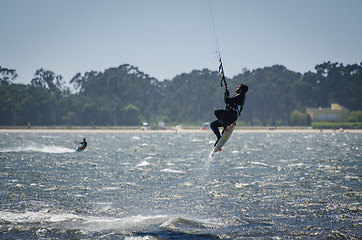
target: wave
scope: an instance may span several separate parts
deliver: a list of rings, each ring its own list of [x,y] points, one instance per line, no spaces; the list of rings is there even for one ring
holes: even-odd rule
[[[194,232],[203,231],[206,229],[216,229],[224,226],[223,224],[215,222],[211,220],[201,220],[188,218],[179,216],[157,215],[151,216],[136,215],[122,218],[117,218],[89,217],[85,220],[84,225],[84,230],[92,230],[97,229],[97,231],[112,230],[117,230],[137,232],[153,231],[168,230],[173,231],[190,232]]]
[[[145,216],[139,215],[134,216],[130,216],[122,218],[118,218],[96,217],[87,217],[83,223],[81,228],[88,231],[94,231],[95,228],[97,231],[112,230],[132,231],[139,230],[153,229],[165,222],[169,218],[165,215]]]
[[[222,227],[222,224],[214,221],[212,220],[203,220],[193,219],[181,217],[172,217],[172,218],[163,224],[162,223],[161,227],[172,230],[181,230],[183,231],[188,230],[188,231],[192,230],[213,229],[220,227]]]
[[[34,234],[37,236],[41,235],[45,238],[57,236],[64,236],[65,231],[69,238],[83,239],[84,238],[107,238],[111,233],[115,238],[132,240],[155,239],[218,239],[219,230],[221,230],[225,227],[223,223],[216,222],[212,220],[193,219],[180,216],[158,215],[147,215],[149,216],[140,215],[128,216],[119,218],[111,217],[92,216],[78,215],[71,213],[33,212],[29,211],[21,213],[17,212],[18,213],[0,211],[0,222],[3,226],[9,224],[17,226],[17,237],[24,235],[28,236]],[[11,238],[13,236],[9,231],[7,234]],[[31,229],[39,229],[35,233]],[[42,228],[38,227],[42,224]]]
[[[4,153],[9,152],[34,152],[53,153],[68,153],[75,152],[75,149],[65,148],[67,147],[48,146],[27,146],[23,147],[17,147],[0,149],[0,152]]]
[[[0,211],[0,220],[13,223],[40,223],[38,222],[46,223],[44,222],[50,223],[54,223],[66,221],[71,221],[79,219],[81,219],[82,218],[78,216],[73,214],[67,213],[60,213],[38,212],[33,212],[29,211],[21,213],[16,213],[10,212]]]
[[[258,182],[254,182],[250,183],[235,183],[235,187],[237,188],[241,188],[248,187],[258,184]]]
[[[120,230],[127,231],[153,231],[162,229],[184,231],[214,229],[222,226],[222,224],[209,220],[202,220],[187,218],[179,216],[157,215],[153,215],[145,216],[141,215],[129,216],[121,218],[93,216],[83,216],[70,213],[55,213],[43,211],[35,212],[30,211],[22,212],[14,212],[0,211],[0,221],[16,224],[33,224],[46,223],[50,224],[52,223],[57,224],[62,223],[63,226],[67,226],[68,223],[71,228],[77,228],[88,231]]]
[[[29,224],[36,223],[52,223],[67,222],[74,223],[78,221],[78,225],[83,226],[83,228],[88,230],[95,229],[103,230],[110,229],[115,229],[131,227],[139,227],[139,225],[146,225],[152,223],[158,223],[162,224],[168,219],[166,215],[147,216],[143,216],[139,215],[135,216],[131,216],[123,218],[100,217],[92,216],[83,216],[70,213],[55,213],[44,211],[35,212],[31,211],[21,212],[14,212],[0,211],[0,220],[16,224],[17,223],[25,223]]]
[[[174,173],[184,173],[184,171],[171,169],[169,168],[164,169],[160,170],[163,172]]]
[[[149,162],[145,160],[146,161],[142,161],[139,165],[138,163],[137,167],[147,166],[151,164]]]
[[[269,167],[269,165],[261,162],[250,162],[250,164],[255,165],[257,165],[265,167]]]

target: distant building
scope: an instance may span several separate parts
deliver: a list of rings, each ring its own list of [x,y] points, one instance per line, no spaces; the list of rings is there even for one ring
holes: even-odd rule
[[[347,118],[349,113],[348,109],[336,103],[332,103],[330,108],[307,108],[306,110],[308,115],[309,114],[310,115],[312,122],[326,121],[329,122],[344,122]]]

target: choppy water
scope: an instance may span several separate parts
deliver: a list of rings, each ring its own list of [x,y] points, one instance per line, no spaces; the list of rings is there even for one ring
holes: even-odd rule
[[[33,239],[184,239],[302,238],[332,238],[341,239],[362,238],[361,175],[361,163],[362,133],[280,133],[276,132],[254,133],[235,132],[222,152],[210,159],[214,137],[211,132],[187,133],[85,133],[73,132],[69,133],[0,133],[0,238]],[[87,137],[88,147],[84,152],[75,152],[76,145],[83,137]]]

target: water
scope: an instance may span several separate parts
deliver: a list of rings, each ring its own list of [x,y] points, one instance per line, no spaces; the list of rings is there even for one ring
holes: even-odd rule
[[[213,157],[209,157],[214,139],[212,132],[184,133],[140,132],[136,133],[82,132],[27,132],[23,133],[0,133],[0,238],[11,239],[202,239],[286,238],[317,239],[333,238],[338,239],[362,238],[361,175],[361,163],[362,133],[300,133],[256,132],[252,133],[234,132],[224,149]],[[76,143],[87,137],[88,147],[84,152],[75,152]]]

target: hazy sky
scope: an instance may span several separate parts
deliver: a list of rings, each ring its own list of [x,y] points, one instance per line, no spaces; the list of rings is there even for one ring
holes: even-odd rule
[[[30,83],[36,70],[43,68],[63,77],[67,83],[78,72],[84,73],[93,70],[100,71],[126,63],[136,66],[141,71],[159,80],[170,79],[181,73],[188,73],[193,70],[207,68],[214,71],[218,69],[217,46],[214,39],[208,1],[204,0],[0,0],[0,66],[16,70],[19,76],[15,82]],[[303,73],[326,61],[339,62],[346,64],[360,63],[362,59],[362,0],[211,0],[218,44],[223,62],[226,76],[232,77],[242,72],[242,68],[253,69],[280,64],[291,70]]]

